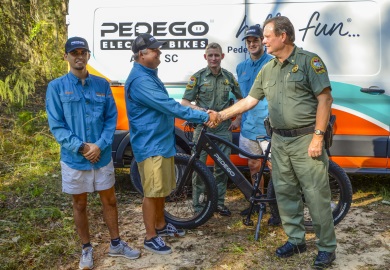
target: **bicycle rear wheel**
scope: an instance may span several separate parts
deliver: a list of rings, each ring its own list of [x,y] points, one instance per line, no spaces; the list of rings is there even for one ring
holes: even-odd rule
[[[349,177],[341,167],[333,161],[329,160],[329,167],[328,171],[329,179],[329,183],[331,191],[331,203],[332,213],[334,221],[334,225],[336,225],[345,217],[349,210],[351,205],[352,199],[352,186]],[[311,231],[313,230],[312,220],[307,206],[305,202],[304,196],[302,194],[302,199],[304,203],[304,223],[306,230]],[[272,181],[270,181],[268,186],[267,195],[270,199],[275,197],[275,193]],[[273,207],[270,204],[271,212]],[[277,208],[274,213],[278,213]]]
[[[191,168],[189,177],[185,177],[184,172],[190,159],[189,155],[177,153],[175,157],[176,189],[166,198],[165,209],[165,218],[167,222],[172,223],[176,228],[192,229],[201,225],[208,221],[216,210],[217,206],[217,189],[214,177],[205,164],[198,160],[195,161]],[[192,179],[194,175],[197,175],[199,180],[204,187],[205,191],[201,195],[202,209],[195,211],[193,204],[192,189]],[[143,194],[141,182],[138,170],[138,166],[133,165],[131,169],[131,180],[137,191]],[[189,180],[184,184],[185,179]]]

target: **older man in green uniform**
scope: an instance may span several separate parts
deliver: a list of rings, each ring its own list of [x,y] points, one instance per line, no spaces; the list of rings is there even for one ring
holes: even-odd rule
[[[220,111],[228,107],[230,104],[229,94],[231,93],[238,99],[242,98],[241,92],[239,86],[232,73],[221,67],[221,62],[224,57],[221,46],[216,43],[210,43],[206,48],[204,57],[208,64],[207,67],[200,70],[191,77],[186,87],[181,104],[195,109]],[[224,173],[221,168],[215,165],[214,174],[217,183],[218,193],[218,203],[217,212],[223,216],[230,216],[232,212],[224,205],[228,177]],[[210,132],[231,142],[232,138],[231,130],[238,128],[240,126],[241,114],[232,122],[231,118],[224,121],[218,126],[207,131]],[[193,180],[193,200],[195,211],[202,209],[201,205],[202,203],[201,199],[205,189],[198,182],[196,176]],[[231,151],[230,148],[222,144],[218,143],[218,145],[225,155],[229,156]],[[200,160],[206,164],[207,153],[202,150]],[[198,138],[199,133],[202,127],[198,126],[194,133],[194,139]]]
[[[336,240],[330,203],[331,195],[328,176],[328,157],[324,148],[324,135],[331,111],[332,98],[330,82],[326,68],[322,61],[316,54],[300,49],[294,45],[295,36],[294,28],[289,19],[283,16],[268,19],[264,23],[264,38],[263,43],[269,53],[275,56],[259,73],[248,96],[230,108],[219,113],[222,121],[239,113],[245,112],[257,104],[259,100],[266,97],[269,105],[270,122],[273,129],[272,144],[272,174],[274,181],[276,196],[283,227],[288,237],[288,241],[276,250],[276,256],[281,257],[287,257],[306,251],[303,205],[301,195],[303,191],[313,222],[314,230],[318,239],[316,243],[319,252],[314,263],[315,268],[324,268],[329,266],[335,259]]]

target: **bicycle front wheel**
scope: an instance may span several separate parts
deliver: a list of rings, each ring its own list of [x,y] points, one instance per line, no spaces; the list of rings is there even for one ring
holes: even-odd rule
[[[165,206],[165,217],[166,221],[171,223],[178,228],[191,229],[195,228],[205,223],[211,218],[217,207],[218,193],[216,183],[214,177],[211,172],[204,163],[198,160],[195,161],[190,169],[188,178],[184,173],[190,159],[190,156],[185,154],[177,154],[175,157],[175,166],[181,173],[177,173],[177,187],[167,198]],[[199,194],[198,198],[194,198],[194,191],[193,180],[196,175],[197,177],[197,184],[203,185],[203,192]],[[196,209],[194,206],[194,199],[201,202]]]

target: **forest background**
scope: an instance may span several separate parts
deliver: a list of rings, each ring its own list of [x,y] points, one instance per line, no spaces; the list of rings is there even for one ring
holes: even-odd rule
[[[66,19],[68,1],[62,0],[0,0],[0,255],[0,269],[73,269],[77,267],[80,250],[80,245],[74,226],[71,199],[61,192],[61,180],[59,162],[59,148],[48,128],[44,102],[46,88],[49,81],[67,72],[67,63],[63,60],[64,44],[67,38]],[[281,238],[277,242],[274,237],[258,244],[252,240],[253,229],[243,229],[240,216],[222,222],[215,220],[210,221],[203,229],[209,229],[213,245],[207,244],[203,248],[211,247],[202,260],[209,263],[211,269],[232,269],[237,262],[246,264],[245,269],[258,269],[259,261],[253,259],[252,252],[264,252],[264,246],[272,250],[285,239],[280,227],[275,233]],[[351,178],[354,189],[354,203],[377,209],[374,204],[383,200],[388,201],[390,197],[390,176],[351,176]],[[141,200],[130,187],[128,169],[116,169],[117,181],[116,187],[120,213],[128,213],[130,207],[136,207],[139,220]],[[91,232],[98,243],[103,239],[101,232],[106,230],[100,213],[101,207],[98,196],[92,194],[89,199],[91,221]],[[310,253],[307,257],[285,263],[271,260],[262,262],[264,269],[272,269],[281,265],[283,269],[303,269],[312,258]],[[388,237],[388,207],[382,204],[382,222],[385,229],[381,229]],[[142,242],[143,228],[125,233],[127,239],[138,239]],[[121,224],[133,224],[132,215],[122,214]],[[386,261],[371,267],[361,269],[385,269]],[[175,263],[179,265],[184,262],[173,260],[168,260],[160,263]],[[233,209],[243,207],[241,200]],[[204,269],[196,267],[173,269]],[[247,262],[242,259],[248,254]],[[239,239],[228,239],[239,236]],[[233,228],[236,233],[229,232]]]

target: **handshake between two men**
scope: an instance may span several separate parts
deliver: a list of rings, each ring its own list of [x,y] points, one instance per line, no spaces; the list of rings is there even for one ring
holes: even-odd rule
[[[209,115],[209,119],[208,121],[204,123],[207,127],[214,128],[215,128],[223,121],[220,113],[213,110],[207,110],[207,112]]]

